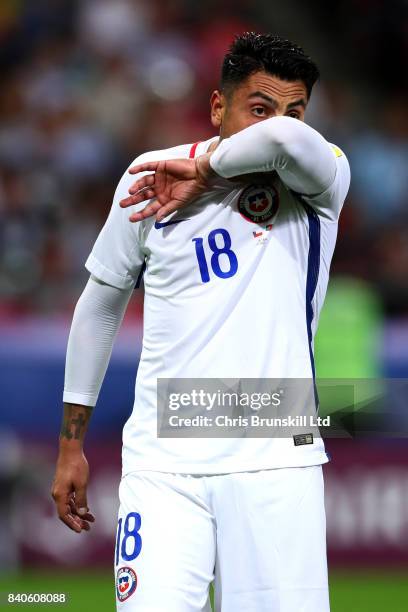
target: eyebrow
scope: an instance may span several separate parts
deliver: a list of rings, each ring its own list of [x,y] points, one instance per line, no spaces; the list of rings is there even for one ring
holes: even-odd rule
[[[306,108],[306,103],[304,99],[302,98],[301,98],[297,100],[289,104],[288,103],[287,110],[288,110],[297,106],[301,106],[304,108]]]
[[[260,91],[257,91],[249,95],[248,99],[259,97],[267,101],[275,110],[278,106],[278,102],[275,99]],[[301,106],[306,109],[306,104],[305,99],[301,98],[297,100],[288,104],[286,110],[289,110],[297,106]]]

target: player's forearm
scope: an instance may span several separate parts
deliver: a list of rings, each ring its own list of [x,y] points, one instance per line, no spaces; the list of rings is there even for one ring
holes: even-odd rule
[[[229,178],[248,173],[277,171],[284,183],[290,188],[300,193],[308,195],[314,195],[324,192],[332,183],[335,177],[336,169],[335,156],[326,140],[315,130],[301,121],[287,117],[276,117],[255,124],[241,131],[222,141],[211,155],[210,164],[213,170],[222,177]]]
[[[60,451],[65,452],[74,452],[82,450],[85,436],[91,416],[93,408],[92,406],[79,405],[67,403],[64,403],[64,407],[63,418],[59,441]]]
[[[123,290],[101,283],[91,277],[77,304],[74,315],[68,343],[66,360],[64,394],[64,402],[68,405],[73,405],[85,407],[93,407],[96,403],[110,358],[115,337],[123,318],[132,290]]]

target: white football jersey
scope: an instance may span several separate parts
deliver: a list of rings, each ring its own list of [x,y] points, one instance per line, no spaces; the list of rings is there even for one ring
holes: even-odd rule
[[[120,208],[119,201],[126,197],[135,177],[126,172],[118,185],[110,214],[86,263],[87,270],[101,280],[118,288],[138,286],[143,275],[145,293],[143,346],[136,382],[134,408],[123,432],[123,474],[140,470],[209,474],[322,464],[328,460],[320,437],[308,444],[295,445],[293,438],[162,438],[157,436],[157,378],[314,379],[313,339],[328,283],[329,269],[337,234],[337,221],[349,184],[349,166],[343,153],[333,146],[337,169],[334,181],[324,193],[314,197],[301,197],[287,188],[276,173],[249,185],[234,183],[220,177],[208,193],[192,204],[158,223],[153,217],[138,223],[129,222],[129,215],[146,204],[125,209]],[[205,153],[214,139],[194,145],[185,145],[143,155],[131,164],[153,160],[191,157]]]

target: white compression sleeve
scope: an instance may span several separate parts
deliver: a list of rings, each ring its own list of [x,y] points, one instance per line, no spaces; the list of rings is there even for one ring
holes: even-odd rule
[[[288,187],[301,194],[308,195],[317,195],[323,192],[333,183],[336,173],[336,165],[335,156],[328,142],[315,130],[299,120],[288,117],[274,117],[254,124],[222,141],[210,157],[210,165],[216,173],[225,178],[230,178],[244,174],[256,172],[269,172],[276,170],[282,180]]]
[[[63,398],[64,402],[90,406],[95,406],[111,354],[114,340],[121,323],[133,289],[119,289],[106,284],[91,276],[76,306],[71,327],[68,343],[66,359],[64,393]]]

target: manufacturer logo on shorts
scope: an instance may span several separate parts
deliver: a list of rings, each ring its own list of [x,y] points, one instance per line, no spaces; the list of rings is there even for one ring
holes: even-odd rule
[[[279,195],[277,190],[273,185],[261,186],[251,185],[243,190],[238,201],[238,210],[244,218],[254,223],[262,223],[271,220],[277,213],[279,206]]]
[[[137,576],[135,572],[132,568],[128,567],[122,567],[117,570],[116,587],[117,597],[120,602],[126,601],[135,591],[137,587]]]

